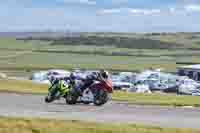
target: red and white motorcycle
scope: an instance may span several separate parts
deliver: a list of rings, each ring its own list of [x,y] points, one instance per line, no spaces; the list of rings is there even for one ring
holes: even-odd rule
[[[97,106],[100,106],[108,102],[111,98],[111,94],[113,91],[112,85],[112,81],[106,80],[108,81],[99,81],[95,82],[88,87],[88,88],[84,90],[82,95],[81,96],[76,93],[73,92],[73,90],[70,92],[66,99],[66,103],[71,104],[77,104],[75,103],[80,102],[86,104],[93,103]]]

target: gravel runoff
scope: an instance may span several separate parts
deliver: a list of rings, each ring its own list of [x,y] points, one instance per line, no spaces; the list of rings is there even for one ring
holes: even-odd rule
[[[30,117],[49,118],[69,120],[81,120],[93,122],[119,123],[124,123],[141,124],[171,128],[192,128],[196,129],[200,128],[199,126],[200,120],[200,108],[176,108],[170,107],[148,106],[142,106],[134,105],[119,103],[113,101],[108,103],[103,106],[99,107],[92,105],[85,105],[81,104],[73,105],[66,105],[64,100],[60,100],[53,103],[47,104],[44,101],[44,96],[38,95],[31,95],[0,93],[0,116],[19,117]]]

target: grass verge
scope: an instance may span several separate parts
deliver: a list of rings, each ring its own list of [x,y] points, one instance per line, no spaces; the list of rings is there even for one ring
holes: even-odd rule
[[[3,92],[11,92],[26,93],[39,94],[43,94],[47,93],[48,87],[47,85],[41,84],[35,84],[30,81],[16,80],[0,80],[0,91]]]
[[[200,97],[196,96],[187,96],[179,95],[179,96],[171,94],[138,94],[134,93],[118,92],[114,92],[112,96],[113,100],[118,101],[129,102],[127,103],[142,105],[152,105],[171,106],[191,106],[200,107]],[[41,94],[46,94],[48,86],[47,85],[39,84],[35,84],[29,81],[25,81],[9,80],[0,80],[0,91],[3,92],[13,92],[22,93]]]
[[[34,119],[16,118],[12,118],[0,117],[0,133],[67,133],[117,133],[166,133],[200,133],[200,131],[196,130],[188,129],[174,129],[155,127],[147,126],[143,126],[132,124],[128,125],[122,124],[101,124],[85,122],[77,121],[61,121],[57,120],[41,119]]]
[[[173,94],[143,94],[131,93],[121,92],[117,92],[112,95],[113,100],[119,101],[123,101],[134,104],[141,105],[151,105],[168,106],[172,106],[176,107],[181,106],[189,106],[200,107],[200,97],[196,96],[177,95]]]

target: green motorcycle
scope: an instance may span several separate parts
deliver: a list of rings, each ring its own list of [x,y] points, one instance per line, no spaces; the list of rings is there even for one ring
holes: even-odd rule
[[[59,100],[60,98],[64,98],[66,99],[69,94],[71,89],[73,85],[73,82],[69,80],[68,81],[62,80],[58,80],[54,81],[54,83],[52,83],[48,90],[48,94],[45,98],[45,102],[48,103],[50,103],[56,100]]]

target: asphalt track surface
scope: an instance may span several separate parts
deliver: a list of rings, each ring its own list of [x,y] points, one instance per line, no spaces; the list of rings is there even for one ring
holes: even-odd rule
[[[200,108],[177,108],[169,107],[147,106],[143,106],[131,105],[123,103],[111,102],[100,107],[98,107],[91,105],[84,105],[80,104],[71,106],[72,105],[66,105],[64,99],[53,103],[48,104],[44,103],[44,96],[34,95],[11,94],[5,93],[0,93],[0,116],[27,117],[51,118],[71,120],[81,120],[95,122],[119,123],[123,123],[142,124],[156,126],[174,128],[192,128],[196,129],[200,128],[199,124],[200,122]]]

